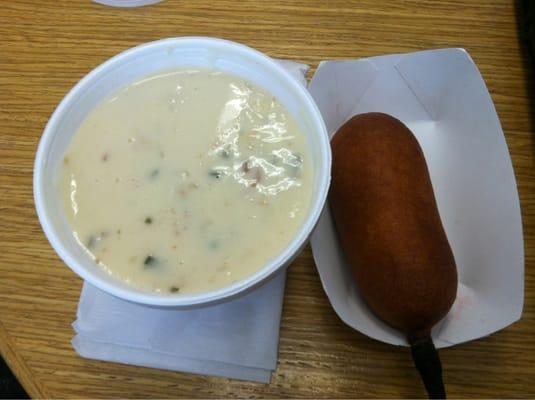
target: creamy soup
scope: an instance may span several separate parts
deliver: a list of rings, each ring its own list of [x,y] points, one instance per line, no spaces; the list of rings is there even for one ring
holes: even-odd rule
[[[262,89],[238,77],[213,70],[178,70],[147,77],[122,88],[97,106],[82,123],[65,153],[61,170],[60,189],[68,220],[77,239],[95,261],[95,266],[139,289],[177,295],[221,288],[257,271],[287,246],[304,221],[311,200],[312,168],[305,136],[294,119],[275,97]]]

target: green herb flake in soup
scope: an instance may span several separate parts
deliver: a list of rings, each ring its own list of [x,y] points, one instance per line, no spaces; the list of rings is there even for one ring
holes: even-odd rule
[[[103,268],[115,277],[139,289],[176,295],[214,290],[238,281],[255,272],[287,246],[304,221],[311,199],[312,167],[305,137],[294,119],[276,99],[264,90],[238,77],[217,71],[188,69],[166,72],[139,80],[113,93],[89,114],[72,139],[61,166],[60,190],[69,223],[80,242],[95,259],[95,268]]]

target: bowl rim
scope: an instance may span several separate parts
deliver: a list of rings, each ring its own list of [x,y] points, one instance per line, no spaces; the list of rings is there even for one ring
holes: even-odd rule
[[[141,44],[123,51],[105,61],[89,72],[71,88],[56,108],[46,125],[39,142],[34,163],[33,178],[33,187],[34,201],[38,218],[46,237],[58,255],[70,269],[87,282],[112,295],[132,302],[155,306],[166,306],[184,308],[212,304],[226,301],[245,293],[265,282],[286,266],[299,252],[305,244],[318,220],[325,204],[330,183],[331,157],[330,145],[326,127],[318,107],[307,89],[274,60],[260,51],[239,43],[219,38],[196,36],[187,36],[162,39]],[[175,296],[171,296],[148,292],[143,292],[116,285],[100,277],[81,265],[76,257],[71,255],[52,227],[51,220],[44,194],[44,167],[49,149],[55,136],[55,132],[64,114],[91,82],[108,69],[127,61],[132,57],[147,50],[183,46],[206,46],[215,46],[250,56],[283,78],[289,85],[293,86],[292,91],[299,93],[303,102],[313,117],[313,124],[320,132],[320,153],[324,166],[320,173],[319,185],[314,194],[308,215],[292,240],[283,250],[255,272],[236,282],[213,291]]]

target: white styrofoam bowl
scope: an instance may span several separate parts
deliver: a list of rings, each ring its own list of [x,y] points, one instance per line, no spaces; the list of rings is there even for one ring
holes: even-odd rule
[[[96,68],[83,78],[64,98],[54,112],[46,126],[39,144],[34,165],[34,198],[39,219],[47,238],[57,253],[72,270],[89,283],[115,296],[138,303],[157,306],[189,307],[218,303],[244,293],[266,281],[288,265],[303,247],[318,219],[323,208],[329,188],[331,159],[329,140],[322,117],[312,98],[303,86],[270,57],[244,45],[220,39],[197,37],[183,37],[166,39],[148,43],[122,52]],[[184,67],[193,67],[217,69],[237,75],[254,83],[276,96],[296,119],[306,136],[311,154],[314,171],[313,188],[314,195],[305,221],[289,245],[279,254],[274,254],[270,261],[253,274],[233,284],[218,290],[197,294],[174,296],[138,290],[109,275],[101,268],[97,266],[87,253],[77,242],[67,222],[58,191],[59,168],[63,155],[78,127],[92,109],[108,95],[123,86],[139,78],[164,70]]]

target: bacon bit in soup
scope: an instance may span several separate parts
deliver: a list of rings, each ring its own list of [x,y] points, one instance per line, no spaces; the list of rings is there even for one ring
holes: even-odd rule
[[[261,168],[259,167],[255,167],[254,177],[254,181],[251,185],[251,186],[256,187],[258,183],[261,183],[264,177],[264,174]]]
[[[154,267],[158,265],[159,263],[158,259],[155,257],[151,255],[148,255],[145,259],[143,263],[145,267],[145,269]]]
[[[249,172],[250,168],[249,163],[249,161],[247,160],[243,162],[241,167],[242,171],[246,173]]]
[[[233,152],[229,145],[225,145],[224,147],[220,149],[218,153],[221,158],[226,159],[230,159],[233,154]]]
[[[220,245],[219,241],[215,240],[212,240],[208,243],[208,247],[212,250],[216,250],[218,249]]]
[[[152,180],[158,177],[160,173],[160,171],[157,167],[156,169],[154,169],[150,172],[149,177]]]
[[[221,179],[223,175],[223,172],[219,170],[211,170],[208,175],[216,179]]]
[[[97,246],[104,238],[108,237],[109,233],[106,231],[104,231],[97,235],[90,235],[87,241],[87,243],[86,248],[91,249]]]
[[[89,249],[92,249],[96,244],[96,237],[93,235],[91,235],[88,240],[87,243],[86,247]]]

